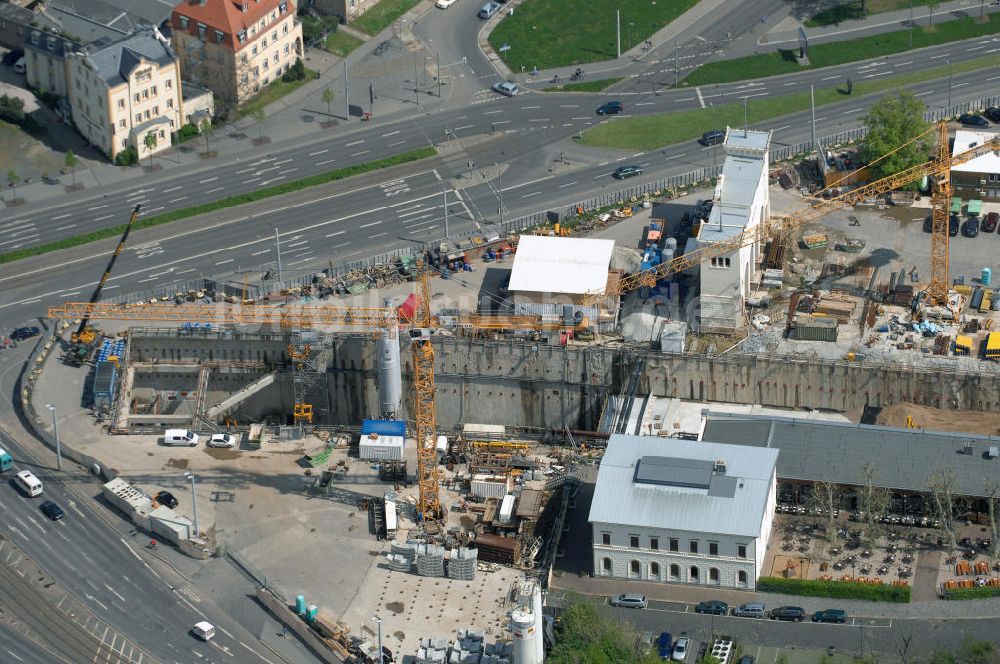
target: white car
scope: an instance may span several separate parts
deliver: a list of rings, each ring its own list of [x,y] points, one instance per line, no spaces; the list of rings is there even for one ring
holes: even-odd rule
[[[207,442],[207,447],[220,448],[232,448],[236,446],[236,441],[235,437],[229,434],[214,434]]]
[[[436,4],[437,8],[446,9],[455,3],[458,0],[437,0]]]
[[[680,637],[675,643],[672,653],[671,659],[676,662],[686,662],[689,643],[689,639],[685,637]]]
[[[511,82],[506,81],[497,83],[492,86],[493,91],[506,96],[515,96],[518,92],[518,86]]]

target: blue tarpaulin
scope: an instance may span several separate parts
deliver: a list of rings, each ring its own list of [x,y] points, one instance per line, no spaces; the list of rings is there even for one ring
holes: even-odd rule
[[[374,433],[379,435],[405,437],[406,433],[406,422],[397,420],[369,420],[367,419],[362,421],[361,435],[366,435]]]

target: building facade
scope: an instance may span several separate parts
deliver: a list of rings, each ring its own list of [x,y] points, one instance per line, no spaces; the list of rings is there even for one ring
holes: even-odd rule
[[[118,153],[129,147],[135,148],[140,158],[164,150],[171,145],[172,133],[180,128],[182,115],[180,67],[169,42],[154,27],[139,29],[128,36],[107,44],[95,43],[67,55],[67,87],[74,125],[88,141],[114,159]],[[146,136],[152,134],[156,145],[148,148]]]
[[[976,158],[951,168],[951,183],[954,196],[960,197],[965,200],[980,200],[990,202],[1000,202],[1000,157],[994,152]],[[953,147],[953,154],[963,152],[994,137],[996,133],[961,130],[956,131]]]
[[[313,7],[323,14],[339,17],[345,23],[353,20],[365,12],[371,7],[377,4],[378,0],[306,0],[306,6]]]
[[[665,438],[615,435],[611,437],[600,467],[589,519],[592,529],[594,576],[754,590],[762,569],[776,504],[775,469],[778,451]]]
[[[753,233],[770,215],[768,180],[770,132],[736,130],[729,128],[724,142],[725,162],[714,195],[714,204],[708,220],[700,225],[688,246],[694,249],[707,248],[719,243],[735,242],[743,233]],[[699,268],[699,322],[703,331],[728,333],[746,328],[746,304],[761,256],[760,241],[746,242],[738,249],[703,261]]]
[[[172,39],[186,77],[193,82],[212,91],[216,96],[218,106],[227,110],[249,99],[288,70],[303,53],[301,23],[296,19],[294,2],[290,0],[185,0],[175,7],[171,17]]]
[[[24,41],[26,76],[28,85],[33,88],[53,93],[62,97],[68,96],[69,92],[67,76],[66,56],[80,46],[74,42],[58,35],[33,29]]]

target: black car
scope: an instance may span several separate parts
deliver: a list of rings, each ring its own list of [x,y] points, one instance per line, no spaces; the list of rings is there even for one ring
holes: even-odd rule
[[[986,118],[992,122],[996,123],[1000,123],[1000,108],[996,107],[988,107],[983,114]]]
[[[718,129],[714,129],[703,133],[700,142],[705,146],[712,146],[722,144],[725,139],[725,131]]]
[[[833,623],[843,624],[847,622],[848,617],[845,611],[837,609],[826,609],[814,613],[812,617],[812,622]]]
[[[706,220],[710,217],[710,213],[714,206],[714,202],[711,198],[706,200],[700,201],[696,204],[695,211],[695,216],[699,219]]]
[[[64,517],[64,512],[57,504],[51,501],[46,501],[40,504],[40,508],[44,515],[53,521],[58,521]]]
[[[704,614],[727,615],[729,611],[729,606],[724,602],[716,600],[712,600],[702,602],[696,605],[695,610],[698,613]]]
[[[958,215],[952,213],[949,218],[949,237],[956,237],[959,232],[961,224]]]
[[[806,613],[802,608],[793,606],[784,606],[773,609],[769,615],[772,620],[780,620],[801,622],[805,619]]]
[[[641,175],[643,171],[641,167],[636,165],[625,165],[617,168],[612,174],[612,176],[618,179],[623,179],[635,176]]]
[[[979,115],[971,113],[965,113],[960,116],[958,120],[963,126],[969,126],[984,127],[989,125],[989,122],[983,117]]]
[[[596,113],[599,115],[615,115],[623,112],[623,104],[619,101],[609,101],[597,108]]]
[[[27,339],[37,335],[40,333],[40,329],[35,326],[30,326],[26,327],[21,327],[17,328],[11,333],[10,338],[16,341],[19,341]]]
[[[3,65],[8,66],[13,66],[25,54],[23,49],[16,48],[9,51],[3,56],[2,61]]]
[[[159,491],[154,497],[157,502],[171,509],[176,508],[178,504],[178,500],[168,491]]]
[[[994,212],[990,212],[982,222],[980,230],[984,233],[993,233],[997,228],[1000,221],[1000,213]]]
[[[978,218],[970,218],[965,223],[963,229],[963,234],[967,237],[973,238],[978,236],[980,228],[980,223]]]

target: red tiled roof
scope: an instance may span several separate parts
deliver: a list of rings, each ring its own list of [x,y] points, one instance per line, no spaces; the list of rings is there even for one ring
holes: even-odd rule
[[[201,23],[207,26],[206,39],[209,43],[215,43],[214,31],[219,30],[225,34],[222,44],[236,52],[251,42],[249,34],[244,44],[238,44],[237,35],[240,31],[248,30],[248,26],[255,24],[276,9],[285,1],[288,11],[278,17],[282,18],[295,12],[295,4],[293,0],[184,0],[174,8],[171,18],[172,30],[188,33],[197,36],[198,32],[197,24]],[[180,28],[180,16],[185,16],[190,20],[187,29]]]

